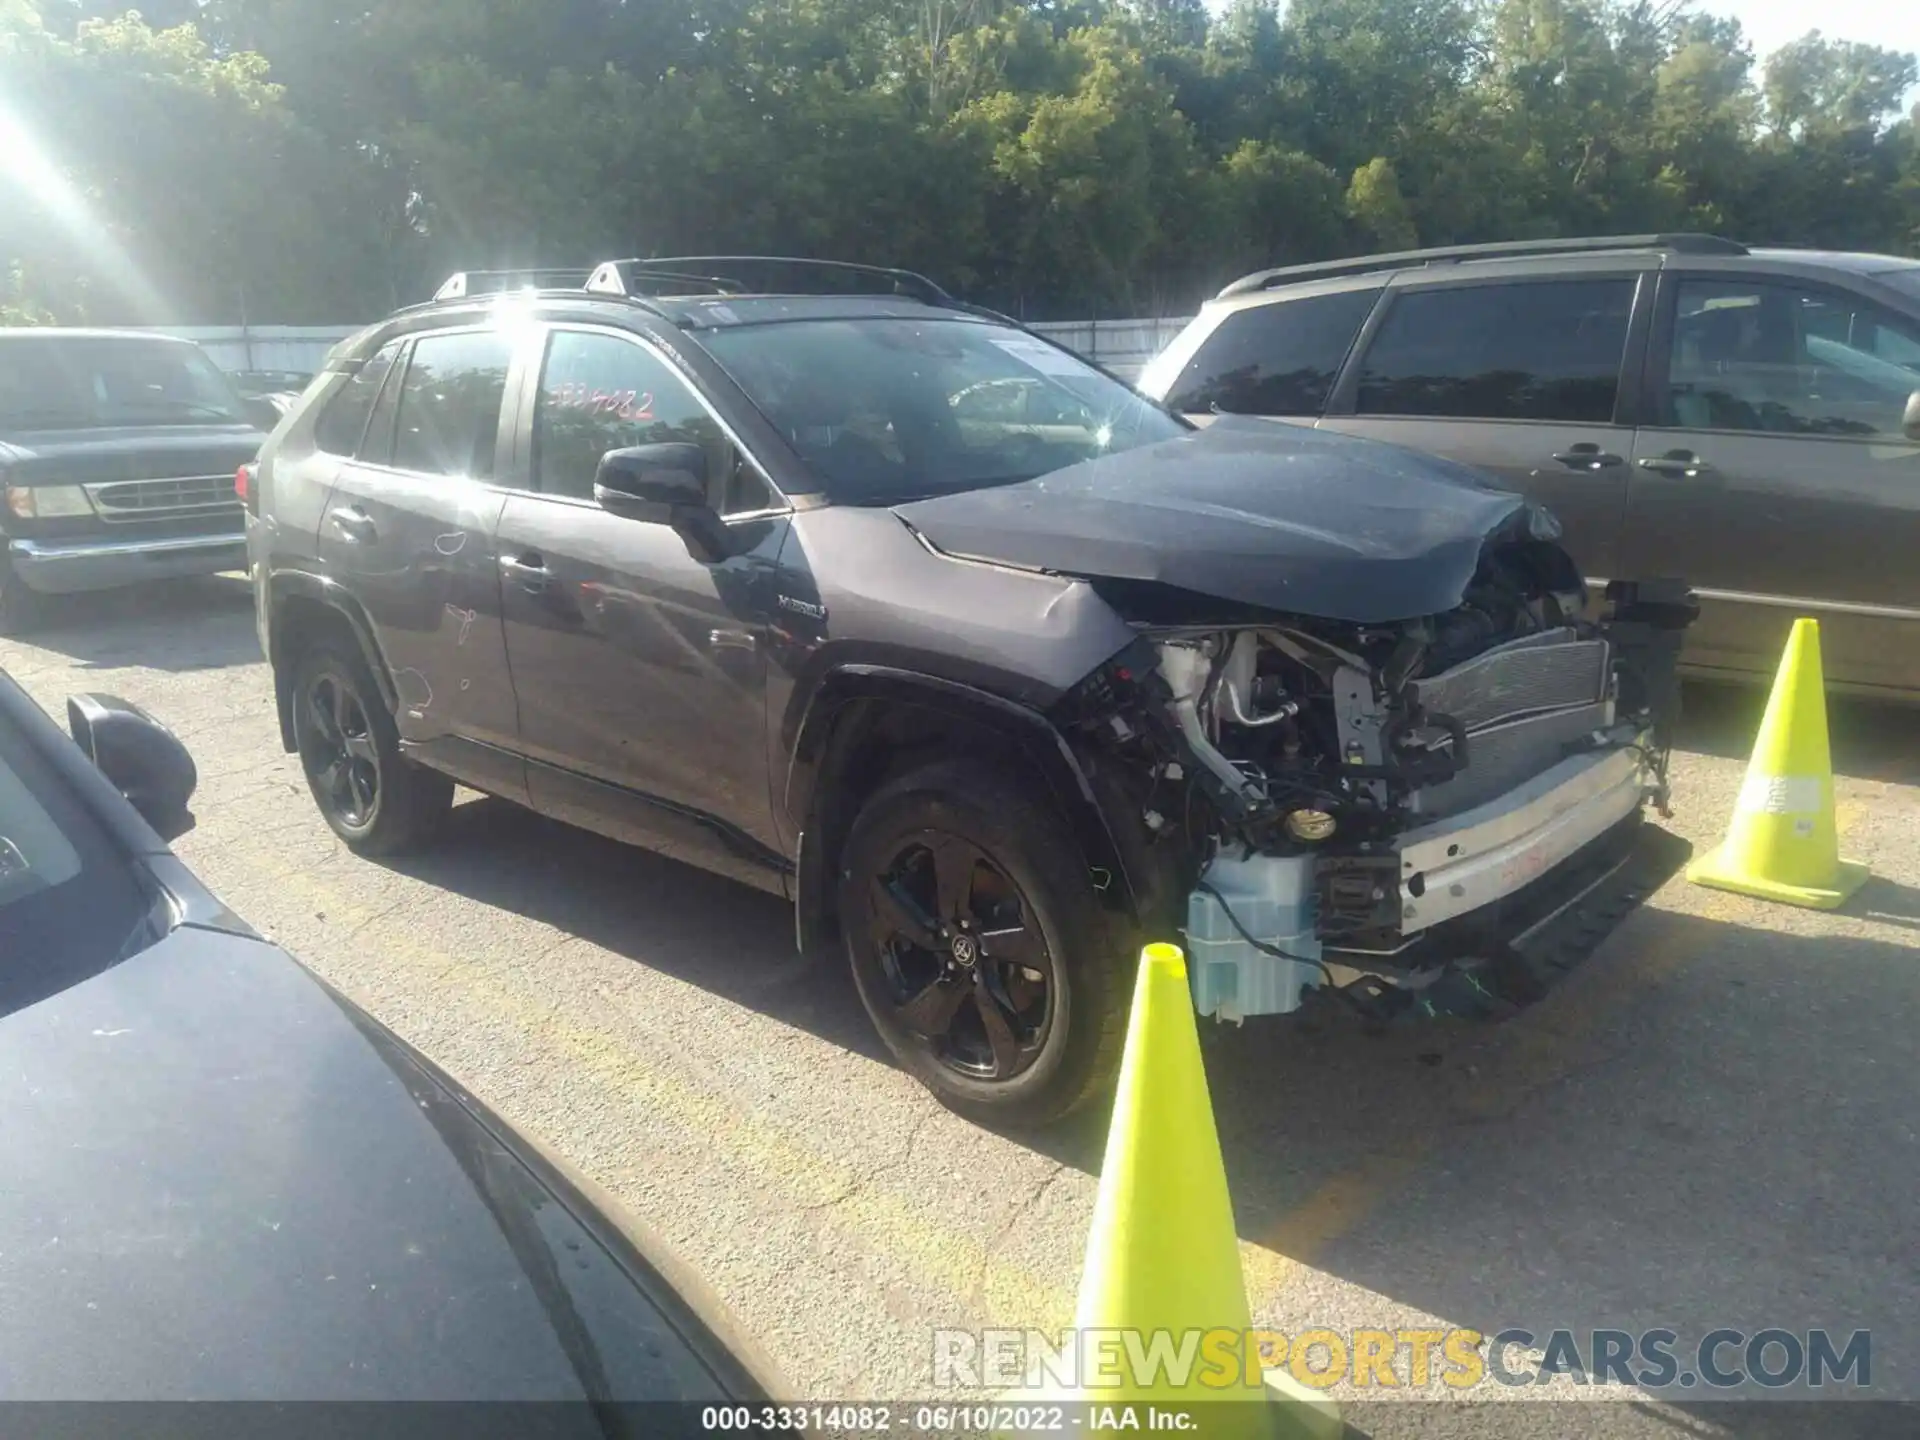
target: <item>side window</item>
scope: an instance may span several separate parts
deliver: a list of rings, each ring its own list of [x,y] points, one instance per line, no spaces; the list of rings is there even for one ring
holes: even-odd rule
[[[1920,326],[1841,292],[1728,279],[1686,281],[1678,285],[1663,418],[1666,424],[1690,428],[1833,436],[1899,434],[1906,400],[1920,385]]]
[[[1360,414],[1430,416],[1603,424],[1612,420],[1636,281],[1623,278],[1519,283],[1408,291],[1395,298],[1365,356],[1358,385],[1357,409]]]
[[[357,454],[377,397],[404,343],[396,340],[384,347],[368,360],[329,400],[315,424],[314,436],[316,447],[329,454],[351,458]]]
[[[424,335],[415,341],[399,391],[397,424],[392,463],[397,468],[421,473],[488,479],[492,478],[500,413],[513,342],[498,332],[476,331]]]
[[[535,413],[533,462],[536,488],[545,493],[591,499],[599,459],[608,451],[655,443],[682,442],[699,444],[707,454],[712,501],[721,514],[738,514],[768,508],[773,496],[680,375],[647,347],[618,335],[558,329],[549,340]]]
[[[1355,337],[1377,300],[1378,289],[1297,298],[1229,313],[1201,345],[1169,389],[1166,408],[1188,414],[1213,411],[1268,416],[1319,416]]]

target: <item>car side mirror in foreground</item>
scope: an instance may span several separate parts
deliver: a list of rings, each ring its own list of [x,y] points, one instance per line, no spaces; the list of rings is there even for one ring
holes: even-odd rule
[[[594,497],[604,510],[623,517],[669,524],[681,538],[694,558],[705,564],[716,564],[731,554],[731,536],[708,498],[708,467],[706,453],[698,444],[669,442],[609,451],[601,457],[595,476]]]
[[[135,704],[111,695],[85,694],[68,698],[69,728],[75,743],[163,839],[170,842],[192,829],[194,821],[188,807],[197,786],[197,767],[185,745],[161,723]]]
[[[1905,405],[1902,424],[1903,432],[1907,438],[1920,441],[1920,389],[1916,389],[1909,397]]]

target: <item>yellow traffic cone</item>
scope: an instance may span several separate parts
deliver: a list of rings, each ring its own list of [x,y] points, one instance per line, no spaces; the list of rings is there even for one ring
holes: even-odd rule
[[[1803,617],[1795,621],[1758,734],[1756,744],[1724,843],[1686,869],[1692,883],[1807,908],[1832,909],[1844,903],[1868,877],[1867,866],[1839,858],[1818,621]]]
[[[1337,1407],[1323,1396],[1263,1382],[1260,1365],[1235,1348],[1238,1373],[1231,1378],[1218,1366],[1208,1375],[1205,1343],[1194,1366],[1177,1375],[1165,1364],[1135,1374],[1132,1356],[1150,1352],[1157,1334],[1178,1350],[1185,1335],[1250,1337],[1251,1326],[1233,1212],[1206,1079],[1184,957],[1177,946],[1156,943],[1142,954],[1076,1311],[1075,1327],[1084,1344],[1088,1334],[1139,1338],[1119,1346],[1118,1387],[1082,1387],[1080,1398],[1095,1404],[1193,1406],[1206,1434],[1339,1437],[1344,1429]]]

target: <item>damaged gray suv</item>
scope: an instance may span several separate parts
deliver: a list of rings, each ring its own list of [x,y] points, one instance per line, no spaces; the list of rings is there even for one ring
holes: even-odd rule
[[[995,1124],[1045,1124],[1102,1091],[1117,1067],[1139,945],[1166,938],[1187,946],[1197,1010],[1230,1021],[1334,1003],[1374,1015],[1525,1003],[1678,863],[1669,836],[1641,815],[1663,805],[1676,652],[1695,605],[1680,583],[1615,581],[1595,614],[1550,513],[1458,466],[1378,443],[1227,419],[1198,431],[1047,340],[904,271],[738,257],[609,262],[586,276],[454,276],[440,294],[345,341],[261,453],[244,486],[260,631],[275,677],[282,733],[331,828],[363,854],[426,843],[458,783],[739,878],[794,902],[801,951],[844,950],[872,1020],[899,1061],[954,1108]]]

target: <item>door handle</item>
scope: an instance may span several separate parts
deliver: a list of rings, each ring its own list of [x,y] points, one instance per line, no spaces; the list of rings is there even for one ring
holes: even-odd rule
[[[546,590],[550,574],[541,557],[536,554],[517,556],[503,556],[499,562],[503,574],[529,593],[541,593]]]
[[[1601,450],[1597,444],[1581,443],[1572,446],[1569,450],[1555,453],[1551,458],[1571,469],[1594,471],[1624,464],[1623,457]]]
[[[330,509],[327,517],[346,539],[355,543],[370,544],[377,540],[377,528],[370,516],[356,504]]]
[[[1660,457],[1644,457],[1638,460],[1639,467],[1655,473],[1691,479],[1716,474],[1714,467],[1689,451],[1674,451]]]
[[[755,636],[749,632],[725,629],[713,629],[709,631],[708,641],[710,648],[718,650],[738,650],[751,653],[757,649],[757,642]]]

